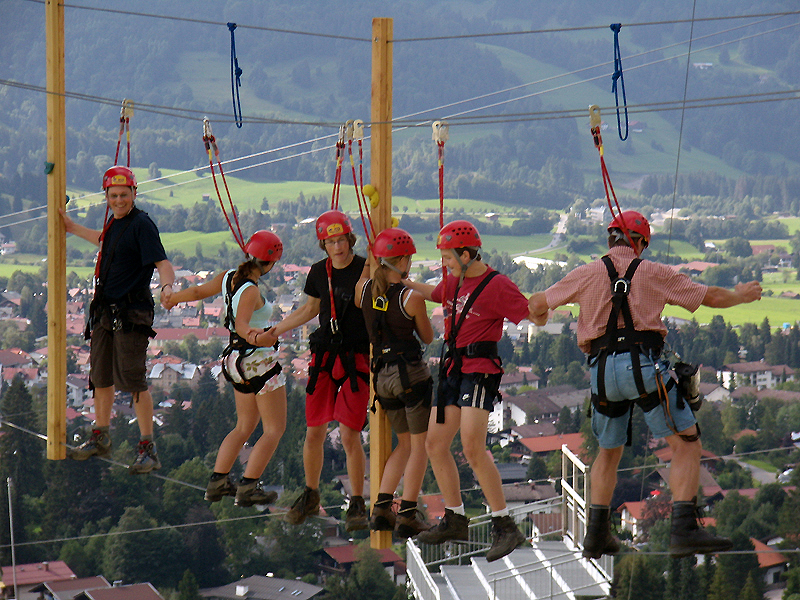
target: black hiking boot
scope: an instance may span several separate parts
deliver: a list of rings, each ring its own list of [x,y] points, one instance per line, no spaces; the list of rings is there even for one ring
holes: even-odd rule
[[[698,524],[698,518],[702,516],[701,510],[696,507],[696,496],[692,501],[674,502],[672,513],[672,525],[669,552],[672,557],[677,558],[688,556],[694,554],[707,554],[730,550],[733,546],[732,540],[713,535]]]
[[[366,510],[364,497],[360,496],[353,496],[350,501],[349,506],[346,512],[345,525],[346,531],[350,532],[360,530],[364,530],[369,528],[369,521]]]
[[[278,499],[278,494],[274,491],[264,491],[260,481],[255,480],[247,483],[240,481],[236,490],[234,505],[240,507],[249,507],[255,505],[265,505],[272,504]]]
[[[238,488],[229,474],[225,474],[224,476],[218,479],[209,479],[204,497],[206,501],[212,502],[216,502],[220,500],[225,496],[235,496]]]
[[[313,490],[307,486],[303,492],[294,503],[290,509],[286,514],[286,520],[293,525],[298,525],[304,522],[307,517],[318,515],[320,510],[319,499],[320,501],[319,489]]]
[[[67,457],[73,460],[83,461],[93,456],[103,457],[109,455],[112,450],[112,442],[109,433],[98,429],[94,429],[89,439],[76,448],[70,448],[67,452]]]
[[[583,543],[583,557],[597,559],[606,554],[615,554],[619,552],[620,548],[620,544],[617,538],[612,535],[610,527],[610,507],[594,505],[589,507],[586,527],[587,527]]]
[[[440,544],[446,541],[467,541],[469,536],[468,531],[469,518],[464,515],[455,514],[451,509],[445,508],[445,512],[439,523],[427,530],[422,532],[417,536],[417,540],[422,543],[431,544]]]
[[[489,550],[486,555],[487,562],[492,562],[501,558],[507,555],[526,542],[525,536],[519,529],[511,516],[503,516],[501,517],[492,517],[493,534],[493,541]]]
[[[155,444],[150,440],[141,440],[138,445],[137,450],[137,455],[134,461],[129,467],[129,473],[134,474],[146,474],[154,470],[160,470],[161,464],[157,454]]]

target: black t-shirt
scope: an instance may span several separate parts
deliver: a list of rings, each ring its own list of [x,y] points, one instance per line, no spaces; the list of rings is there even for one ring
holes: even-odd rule
[[[403,305],[403,294],[407,288],[400,283],[392,284],[384,295],[388,300],[388,306],[385,313],[384,326],[392,332],[393,337],[384,331],[382,339],[378,339],[375,323],[378,318],[378,312],[373,306],[373,294],[372,289],[373,281],[369,280],[364,287],[361,303],[367,329],[370,336],[372,345],[377,348],[390,347],[395,340],[407,347],[420,349],[420,345],[415,334],[416,328],[414,319],[407,314]],[[397,351],[402,348],[392,348]]]
[[[355,287],[363,271],[366,259],[356,254],[349,265],[342,269],[333,268],[331,277],[338,324],[346,344],[368,345],[369,339],[362,311],[354,305]],[[309,296],[320,299],[319,327],[309,338],[312,343],[328,343],[331,338],[330,320],[331,316],[330,296],[326,266],[327,258],[312,265],[306,280],[304,291]]]
[[[119,220],[113,219],[104,237],[101,257],[100,276],[105,297],[111,301],[121,299],[131,292],[142,295],[152,304],[149,288],[156,262],[167,259],[156,225],[146,213],[134,208],[127,216]],[[132,304],[143,304],[138,301]]]

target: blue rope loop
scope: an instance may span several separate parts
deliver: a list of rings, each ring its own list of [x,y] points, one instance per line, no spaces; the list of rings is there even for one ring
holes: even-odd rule
[[[242,128],[242,115],[239,91],[239,87],[241,87],[241,76],[243,72],[239,65],[235,47],[235,36],[234,32],[237,27],[237,23],[228,22],[227,26],[230,32],[231,40],[231,78],[232,98],[234,118],[237,128]]]
[[[612,76],[612,91],[615,95],[616,111],[618,128],[618,132],[621,142],[628,139],[629,129],[627,103],[619,40],[619,33],[622,27],[620,23],[615,23],[610,25],[610,29],[614,32],[614,72]],[[619,93],[617,83],[619,79],[622,94],[624,111],[625,117],[625,134],[622,133],[619,97]]]

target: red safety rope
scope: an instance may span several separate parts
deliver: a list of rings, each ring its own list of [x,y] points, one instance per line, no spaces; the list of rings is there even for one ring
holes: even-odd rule
[[[438,158],[439,192],[440,205],[439,218],[440,231],[444,226],[444,149],[445,143],[449,138],[449,127],[446,122],[435,121],[432,125],[432,139],[437,144]],[[443,284],[442,305],[444,310],[446,306],[447,276],[447,269],[442,261],[442,280]],[[455,312],[455,300],[452,308]]]
[[[331,210],[339,210],[339,198],[343,160],[344,156],[345,139],[345,127],[343,124],[340,128],[339,137],[336,144],[336,168],[334,178],[333,189],[331,197]]]
[[[356,174],[355,163],[352,148],[353,139],[348,139],[348,149],[357,201],[363,228],[370,250],[376,234],[374,224],[372,220],[368,202],[363,193],[363,153],[362,140],[358,139],[359,155],[359,166],[360,180],[357,179]],[[367,222],[370,224],[368,229]]]
[[[604,151],[601,133],[601,120],[599,107],[593,105],[589,107],[591,122],[591,131],[595,146],[598,151],[600,159],[602,177],[608,205],[611,215],[613,221],[622,211],[618,202],[604,158]],[[621,228],[634,252],[639,256],[638,252],[628,229],[623,219],[620,218]],[[616,205],[617,215],[613,212]],[[614,202],[612,205],[612,196]]]
[[[245,242],[238,219],[238,215],[232,200],[219,156],[219,151],[215,138],[212,133],[209,120],[205,118],[203,124],[204,128],[203,141],[209,158],[209,162],[212,178],[223,214],[232,233],[235,240],[244,253]],[[233,224],[229,216],[222,198],[217,181],[214,166],[214,157],[216,157],[217,164],[226,192],[231,213],[233,217]]]
[[[440,211],[439,216],[439,222],[440,230],[444,225],[444,221],[443,217],[444,211],[444,149],[445,141],[437,141],[438,153],[438,164],[439,186]]]

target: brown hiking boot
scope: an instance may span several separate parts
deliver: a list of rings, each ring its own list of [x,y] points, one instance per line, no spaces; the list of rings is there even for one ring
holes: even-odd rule
[[[314,516],[319,514],[320,508],[319,502],[320,498],[319,489],[313,490],[307,486],[301,495],[300,495],[286,514],[286,520],[293,525],[298,525],[304,522],[308,516]]]
[[[524,535],[519,529],[513,519],[509,516],[492,517],[493,532],[492,530],[493,540],[492,544],[486,555],[487,562],[492,562],[501,558],[509,554],[515,549],[525,543],[526,539]]]
[[[349,532],[367,529],[369,528],[369,521],[367,515],[364,498],[361,496],[353,496],[350,501],[346,514],[345,523],[345,529]]]
[[[400,538],[412,538],[417,536],[417,535],[430,529],[430,527],[422,518],[422,514],[415,508],[402,511],[397,514],[395,534]]]
[[[236,496],[237,487],[229,474],[226,475],[226,476],[216,480],[210,480],[208,483],[204,498],[207,501],[212,502],[216,502],[220,500],[225,496]]]
[[[241,480],[236,490],[234,505],[240,507],[249,507],[255,505],[265,505],[272,504],[278,499],[278,494],[274,491],[264,491],[260,481],[253,481],[249,483],[242,483]]]
[[[93,456],[103,457],[109,455],[112,450],[112,442],[108,432],[94,429],[89,439],[76,448],[70,448],[67,452],[67,457],[73,460],[83,461]]]
[[[438,524],[425,531],[421,532],[417,537],[417,541],[428,544],[440,544],[446,541],[468,541],[468,530],[469,518],[464,515],[455,514],[451,509],[446,508],[443,516]]]
[[[391,501],[386,507],[377,505],[372,507],[372,512],[370,522],[371,529],[377,531],[392,531],[394,530],[397,517],[391,507]]]

